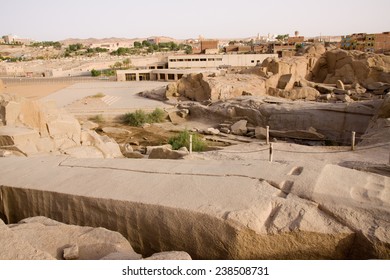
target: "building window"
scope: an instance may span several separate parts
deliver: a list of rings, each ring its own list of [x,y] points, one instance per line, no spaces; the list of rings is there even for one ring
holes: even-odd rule
[[[256,61],[252,60],[251,59],[251,63],[254,63]]]
[[[175,79],[175,75],[173,74],[168,74],[168,80],[174,80]]]
[[[205,58],[201,58],[200,61],[207,61],[207,59]]]
[[[208,61],[215,61],[215,59],[213,58],[209,58]]]

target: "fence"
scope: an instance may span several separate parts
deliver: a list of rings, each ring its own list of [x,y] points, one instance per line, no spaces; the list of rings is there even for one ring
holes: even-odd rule
[[[390,142],[384,143],[368,146],[360,147],[356,147],[356,139],[365,140],[369,139],[372,140],[380,139],[383,140],[383,138],[378,138],[372,137],[368,138],[356,137],[356,132],[353,131],[351,134],[351,147],[345,146],[342,150],[334,151],[294,151],[290,150],[276,149],[272,143],[270,143],[269,130],[269,125],[266,128],[266,143],[267,147],[250,151],[229,151],[223,150],[218,152],[227,153],[235,153],[239,154],[254,153],[269,151],[269,162],[272,162],[274,157],[274,153],[279,151],[280,152],[292,153],[301,154],[328,154],[345,153],[349,153],[355,151],[361,151],[368,150],[381,147],[389,146],[389,156],[388,163],[390,166]],[[192,154],[192,135],[190,135],[190,149],[189,149]]]

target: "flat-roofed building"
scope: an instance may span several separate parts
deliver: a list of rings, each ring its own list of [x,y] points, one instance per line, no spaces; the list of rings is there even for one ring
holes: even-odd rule
[[[221,54],[217,55],[186,55],[168,56],[168,69],[177,69],[184,68],[182,69],[201,68],[215,68],[238,67],[246,67],[255,66],[261,63],[268,57],[277,57],[277,54]]]

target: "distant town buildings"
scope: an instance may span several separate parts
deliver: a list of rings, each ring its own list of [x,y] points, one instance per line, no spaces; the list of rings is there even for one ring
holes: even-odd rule
[[[1,38],[3,42],[2,43],[8,44],[12,44],[27,45],[33,42],[33,40],[24,38],[19,38],[19,37],[15,35],[9,34],[10,35],[5,35]]]
[[[384,32],[382,33],[371,34],[363,33],[359,33],[343,36],[341,40],[341,48],[347,50],[356,50],[368,52],[383,53],[390,51],[390,32]]]

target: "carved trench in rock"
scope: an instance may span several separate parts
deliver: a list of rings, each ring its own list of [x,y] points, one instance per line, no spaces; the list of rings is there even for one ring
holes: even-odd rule
[[[249,108],[239,105],[232,105],[227,108],[234,108],[234,118],[237,119],[239,118],[246,119],[253,125],[262,127],[269,126],[271,129],[283,131],[307,130],[311,127],[316,129],[320,133],[324,135],[326,140],[346,145],[351,145],[351,133],[355,130],[357,139],[356,143],[360,143],[360,137],[364,135],[371,121],[375,114],[378,104],[374,105],[337,104],[339,109],[333,109],[329,106],[324,104],[316,106],[303,108],[303,109],[298,106],[290,105],[285,105],[285,107],[280,107],[276,105],[268,104],[263,104],[256,108]],[[364,112],[359,113],[352,110],[353,106],[361,106],[366,108]],[[229,114],[224,112],[225,119],[229,119]],[[219,110],[219,114],[223,113]]]
[[[263,235],[228,220],[211,216],[203,213],[161,206],[125,201],[78,196],[47,191],[0,186],[0,217],[7,223],[15,223],[27,217],[40,216],[45,216],[64,223],[82,226],[102,227],[119,232],[129,240],[135,251],[146,256],[162,251],[186,251],[195,259],[340,259],[373,257],[371,254],[364,255],[367,251],[371,252],[370,248],[362,248],[362,254],[352,249],[357,245],[369,246],[358,240],[355,234],[342,233],[338,234],[325,234],[299,231],[287,233]]]

